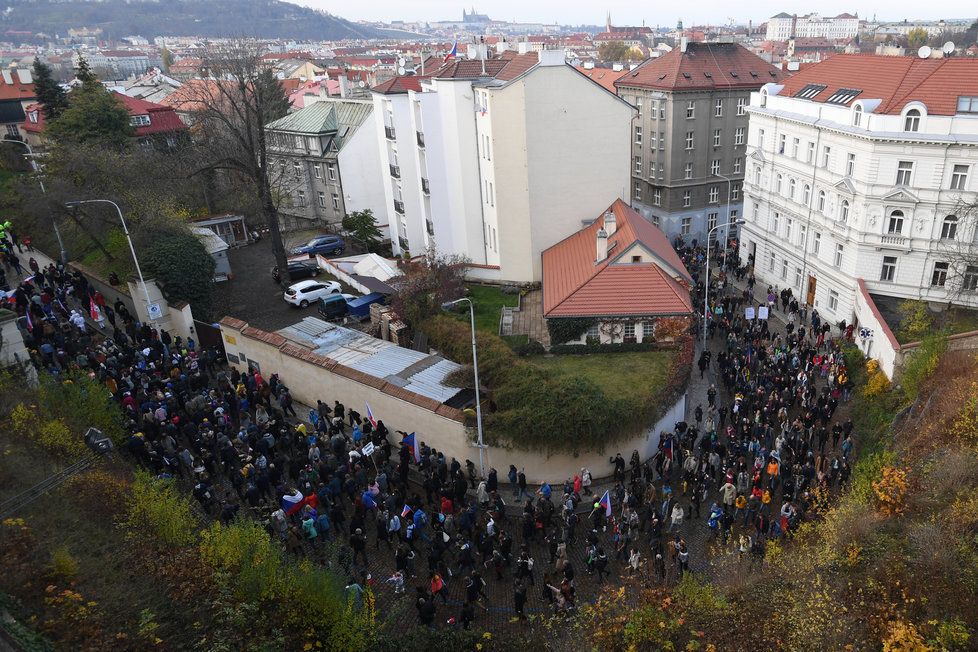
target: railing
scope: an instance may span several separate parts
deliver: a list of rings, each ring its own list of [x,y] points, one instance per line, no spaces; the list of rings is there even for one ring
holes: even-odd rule
[[[391,176],[395,178],[400,179],[401,177],[400,170],[399,166],[390,163],[389,167]]]
[[[881,235],[881,244],[894,246],[905,247],[908,241],[908,238],[901,235]]]
[[[403,201],[395,200],[393,202],[395,212],[400,213],[398,214],[405,215],[405,206]]]
[[[416,132],[417,143],[419,147],[424,148],[425,146],[425,140],[424,133],[420,131]]]
[[[385,135],[388,140],[395,140],[396,134],[394,126],[385,126]]]
[[[430,194],[429,179],[422,177],[421,180],[421,186],[423,193],[427,195]]]

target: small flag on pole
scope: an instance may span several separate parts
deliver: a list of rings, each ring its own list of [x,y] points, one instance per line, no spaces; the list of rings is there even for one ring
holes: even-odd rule
[[[413,432],[402,439],[402,445],[407,446],[411,451],[414,459],[416,463],[419,463],[421,458],[420,453],[420,448],[416,441],[416,434]]]
[[[609,518],[612,516],[612,502],[609,491],[606,491],[598,503],[605,509],[605,516]]]
[[[375,429],[377,426],[377,421],[375,418],[369,405],[369,403],[365,403],[366,407],[367,417],[369,421]]]
[[[457,49],[458,43],[456,40],[452,48],[444,58],[444,62],[447,62],[451,59],[457,57]]]

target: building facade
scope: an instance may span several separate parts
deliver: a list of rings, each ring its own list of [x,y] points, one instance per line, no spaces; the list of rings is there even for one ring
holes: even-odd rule
[[[431,250],[468,257],[473,274],[485,279],[524,282],[541,280],[540,253],[548,246],[574,232],[628,190],[629,130],[633,107],[565,63],[562,49],[520,54],[509,51],[488,59],[483,49],[480,58],[451,61],[424,79],[398,77],[374,89],[375,112],[383,168],[389,171],[384,184],[395,251],[419,254]]]
[[[742,262],[752,264],[759,284],[790,288],[795,297],[816,309],[831,323],[853,319],[858,285],[861,280],[870,293],[885,296],[978,306],[978,266],[974,208],[978,193],[978,60],[963,58],[927,60],[869,55],[839,55],[799,72],[783,85],[769,84],[751,96],[744,225],[740,253]]]
[[[639,110],[632,124],[630,165],[631,175],[630,195],[631,205],[672,239],[703,242],[713,227],[739,219],[742,215],[742,187],[746,157],[749,94],[769,82],[779,82],[787,75],[736,43],[685,43],[659,58],[650,60],[615,82],[619,95]],[[712,234],[722,236],[726,229],[720,228]]]
[[[378,152],[375,139],[369,123],[373,107],[370,102],[325,98],[265,126],[267,136],[270,166],[270,179],[281,197],[279,213],[283,229],[298,229],[322,226],[337,228],[347,213],[367,209],[374,211],[375,217],[386,217],[381,201]]]
[[[811,38],[820,37],[832,40],[842,40],[857,37],[859,30],[859,19],[857,15],[845,13],[832,17],[823,17],[816,13],[800,16],[790,14],[783,12],[769,18],[767,23],[766,40],[784,41],[796,37],[807,37]]]

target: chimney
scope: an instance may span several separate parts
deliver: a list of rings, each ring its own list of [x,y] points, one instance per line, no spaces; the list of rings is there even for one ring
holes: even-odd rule
[[[339,88],[339,93],[341,98],[348,98],[348,81],[345,73],[341,72],[338,76]]]
[[[615,234],[616,230],[616,218],[614,213],[610,210],[604,213],[604,224],[603,229],[607,234],[609,238]]]
[[[680,49],[681,53],[685,53],[687,51],[688,43],[688,38],[684,36],[680,40]]]
[[[538,54],[539,66],[564,66],[566,58],[565,51],[562,47],[557,49],[547,49],[541,50]]]
[[[608,233],[602,228],[597,231],[596,246],[596,262],[600,262],[606,259],[608,255]]]

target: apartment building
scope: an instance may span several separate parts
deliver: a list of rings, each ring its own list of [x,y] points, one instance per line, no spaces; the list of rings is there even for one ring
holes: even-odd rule
[[[379,154],[370,119],[373,111],[372,102],[322,98],[317,102],[266,125],[271,180],[281,198],[280,219],[284,229],[299,229],[317,226],[338,226],[347,212],[371,209],[381,225],[386,225],[386,215],[381,187]]]
[[[565,63],[563,50],[520,53],[508,51],[490,59],[482,46],[473,49],[474,58],[452,60],[426,77],[397,77],[373,88],[375,122],[385,176],[384,187],[395,252],[415,255],[430,251],[464,255],[471,261],[470,274],[477,278],[523,282],[541,280],[541,254],[544,249],[575,232],[628,190],[628,160],[632,106]]]
[[[785,41],[792,38],[825,38],[831,40],[840,40],[851,39],[857,36],[859,32],[859,19],[857,15],[844,13],[831,17],[824,17],[816,13],[799,16],[782,12],[768,19],[766,34],[766,39],[770,41]]]
[[[739,45],[732,43],[696,43],[683,40],[679,47],[656,59],[651,59],[614,82],[619,95],[638,109],[632,125],[630,167],[632,180],[630,190],[631,206],[674,240],[704,242],[710,229],[742,217],[742,188],[745,166],[748,118],[746,110],[752,92],[771,82],[780,83],[787,75]],[[713,231],[713,237],[723,236],[727,229]]]
[[[966,58],[930,59],[868,55],[838,55],[799,72],[781,84],[771,83],[751,95],[745,195],[746,207],[741,247],[742,261],[752,263],[760,285],[786,287],[830,321],[853,320],[859,281],[874,295],[978,306],[978,266],[974,207],[978,193],[978,60]]]

